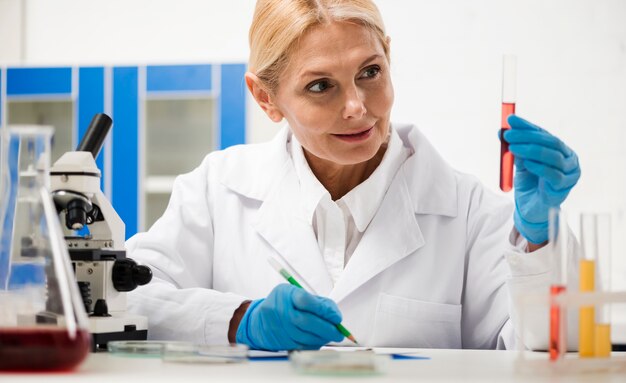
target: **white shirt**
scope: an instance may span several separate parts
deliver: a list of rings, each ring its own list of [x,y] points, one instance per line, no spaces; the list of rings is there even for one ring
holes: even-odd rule
[[[412,154],[409,149],[403,146],[400,137],[391,127],[386,151],[380,164],[367,179],[337,201],[333,201],[330,194],[318,180],[309,166],[303,152],[302,147],[295,136],[291,136],[290,150],[296,173],[301,185],[301,197],[302,205],[301,218],[312,225],[325,264],[333,283],[337,282],[370,222],[376,213],[390,185],[393,178],[403,162]]]

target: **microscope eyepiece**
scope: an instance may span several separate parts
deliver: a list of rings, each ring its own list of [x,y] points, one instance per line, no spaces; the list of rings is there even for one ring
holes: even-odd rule
[[[103,113],[98,113],[93,118],[76,151],[84,151],[91,152],[94,159],[97,158],[98,154],[109,131],[113,123],[111,118],[107,115]]]

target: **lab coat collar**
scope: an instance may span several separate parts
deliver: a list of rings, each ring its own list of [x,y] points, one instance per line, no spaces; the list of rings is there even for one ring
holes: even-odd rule
[[[458,209],[457,187],[457,178],[454,170],[440,155],[427,139],[414,125],[403,124],[393,124],[404,143],[413,153],[402,166],[401,170],[405,177],[410,195],[413,203],[413,207],[416,214],[424,214],[441,215],[449,217],[456,217]]]
[[[244,145],[232,147],[226,151],[234,151],[232,160],[223,162],[224,168],[222,172],[221,183],[226,187],[240,195],[260,201],[265,201],[275,188],[278,180],[282,178],[290,166],[292,167],[291,160],[288,150],[291,134],[287,125],[270,141],[265,143]]]
[[[364,232],[372,220],[379,208],[395,175],[403,162],[408,158],[408,152],[392,127],[389,132],[389,136],[385,153],[381,162],[372,174],[365,180],[355,188],[341,198],[351,212],[355,225],[360,233]]]
[[[394,124],[393,128],[401,138],[403,145],[411,150],[412,154],[401,167],[400,172],[404,174],[409,194],[412,201],[413,211],[417,214],[429,214],[456,217],[458,208],[456,175],[453,170],[432,146],[426,138],[415,126],[406,124]],[[275,137],[272,141],[262,144],[246,145],[250,150],[240,152],[241,155],[248,157],[228,162],[228,169],[224,169],[222,180],[223,185],[243,196],[261,201],[265,201],[277,185],[278,178],[283,177],[288,168],[293,168],[293,164],[288,150],[291,134],[287,125]]]
[[[340,199],[347,207],[358,231],[362,233],[370,223],[379,207],[395,174],[408,156],[408,150],[403,144],[399,136],[394,130],[390,128],[386,151],[380,164],[369,177]],[[290,149],[296,173],[302,186],[302,211],[303,217],[312,223],[318,206],[324,198],[330,199],[330,194],[319,181],[310,168],[304,155],[302,147],[295,136],[292,136]]]

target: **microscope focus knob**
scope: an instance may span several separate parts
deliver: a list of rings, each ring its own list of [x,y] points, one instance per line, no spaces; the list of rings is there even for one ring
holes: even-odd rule
[[[128,292],[134,290],[137,286],[146,284],[150,282],[152,278],[152,272],[150,268],[146,266],[137,264],[134,260],[128,258],[116,260],[112,269],[112,277],[114,288],[121,292]]]
[[[108,311],[108,306],[105,299],[98,299],[95,304],[93,312],[90,316],[97,317],[111,317],[111,316]]]
[[[87,200],[77,198],[72,200],[67,204],[66,225],[68,229],[73,230],[78,230],[82,229],[87,222],[87,214],[92,208],[91,204]]]
[[[152,272],[150,268],[144,265],[137,265],[133,270],[133,278],[139,286],[140,285],[144,285],[150,282],[152,278]]]

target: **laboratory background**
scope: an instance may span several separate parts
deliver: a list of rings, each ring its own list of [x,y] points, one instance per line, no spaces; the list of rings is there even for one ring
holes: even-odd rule
[[[0,110],[2,127],[18,123],[53,125],[56,131],[52,162],[78,143],[80,131],[92,115],[85,105],[112,114],[115,125],[98,162],[103,171],[103,189],[127,224],[126,238],[149,227],[167,205],[174,176],[194,168],[208,152],[236,144],[269,141],[283,125],[272,123],[250,97],[243,80],[248,53],[247,37],[255,0],[0,0]],[[503,54],[517,55],[517,114],[546,128],[569,144],[579,155],[583,176],[562,208],[571,211],[611,212],[613,219],[613,288],[626,290],[626,54],[626,0],[377,0],[391,40],[391,65],[396,97],[391,121],[416,123],[454,168],[477,176],[487,187],[499,194],[500,122]],[[626,309],[621,304],[614,309],[615,322],[626,323]],[[54,79],[34,85],[23,78]]]

